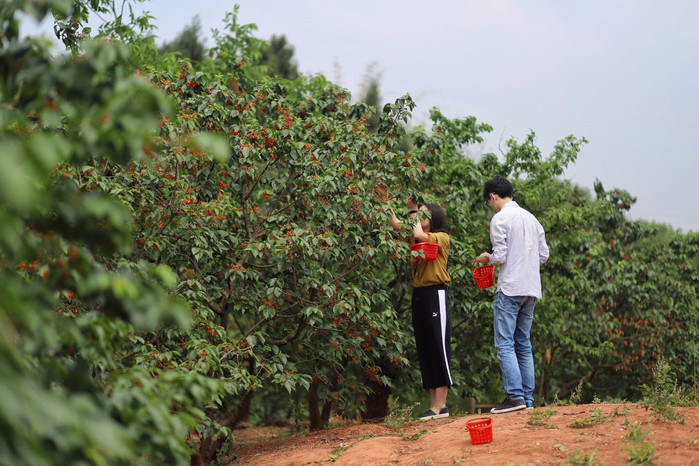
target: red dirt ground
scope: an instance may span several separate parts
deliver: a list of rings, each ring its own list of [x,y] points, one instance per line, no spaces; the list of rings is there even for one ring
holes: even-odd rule
[[[292,466],[321,464],[333,462],[339,465],[442,465],[468,464],[489,465],[553,465],[576,464],[623,465],[628,463],[627,456],[635,443],[625,438],[634,422],[644,431],[651,430],[645,441],[653,445],[656,458],[652,464],[669,465],[699,465],[699,407],[673,408],[685,417],[685,423],[658,421],[656,415],[637,404],[625,403],[543,407],[535,409],[496,415],[485,414],[461,416],[429,421],[413,421],[398,429],[390,428],[382,423],[356,423],[298,436],[290,436],[287,429],[249,426],[235,431],[237,442],[230,465],[279,465]],[[492,418],[492,443],[473,445],[466,426],[466,421],[481,417]],[[573,422],[599,418],[607,420],[584,428],[572,427]],[[554,411],[541,425],[528,424],[548,411]]]

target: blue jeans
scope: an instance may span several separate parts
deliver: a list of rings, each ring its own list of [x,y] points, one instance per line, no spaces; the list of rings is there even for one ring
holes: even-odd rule
[[[522,399],[533,402],[533,395],[535,384],[534,364],[530,337],[536,298],[528,296],[507,296],[498,290],[494,302],[494,340],[502,374],[502,381],[504,389],[509,399]]]

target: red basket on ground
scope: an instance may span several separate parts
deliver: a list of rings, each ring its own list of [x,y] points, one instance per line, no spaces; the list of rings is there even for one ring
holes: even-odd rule
[[[480,289],[484,289],[489,287],[493,285],[495,281],[495,272],[493,264],[485,265],[477,267],[475,266],[476,262],[475,260],[472,264],[472,275],[475,280],[477,285]]]
[[[473,445],[488,443],[492,441],[492,419],[488,418],[476,418],[468,421],[466,425],[470,435],[471,440]]]
[[[420,243],[411,244],[410,248],[413,251],[423,250],[424,254],[424,258],[418,255],[417,258],[419,260],[431,261],[436,259],[439,247],[437,243],[423,242],[418,242]]]

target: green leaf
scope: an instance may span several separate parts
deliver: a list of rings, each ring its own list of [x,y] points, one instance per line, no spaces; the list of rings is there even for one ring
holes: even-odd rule
[[[192,145],[204,151],[210,159],[223,163],[227,162],[231,156],[230,144],[226,139],[217,135],[206,133],[196,133],[192,139]]]
[[[28,156],[23,145],[17,140],[13,138],[5,138],[0,143],[0,152],[2,156],[0,160],[0,199],[14,210],[27,212],[32,210],[38,202],[40,197],[37,181],[31,176],[33,172],[27,164]]]

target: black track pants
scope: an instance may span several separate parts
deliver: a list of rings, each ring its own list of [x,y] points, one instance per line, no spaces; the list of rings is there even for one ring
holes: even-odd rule
[[[423,386],[427,389],[453,385],[450,370],[450,362],[451,350],[450,346],[451,322],[448,306],[446,285],[435,285],[426,287],[414,288],[412,298],[412,320]]]

